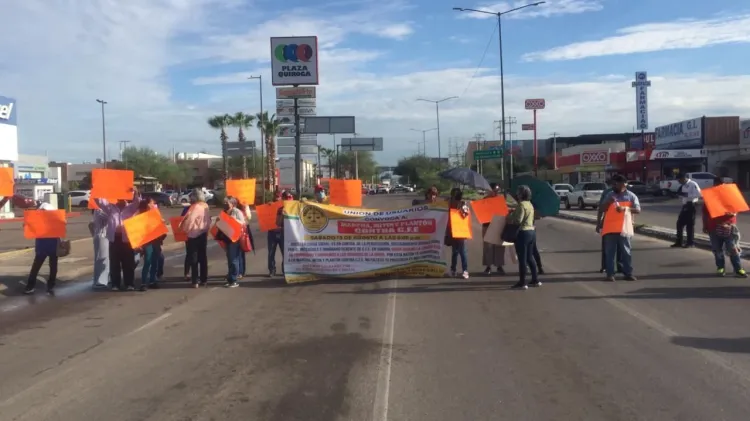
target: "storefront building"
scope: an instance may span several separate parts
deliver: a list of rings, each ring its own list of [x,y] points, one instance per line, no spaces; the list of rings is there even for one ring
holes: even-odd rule
[[[615,151],[607,145],[587,145],[585,150],[578,149],[577,153],[570,153],[566,150],[562,150],[562,156],[557,158],[558,171],[561,175],[562,182],[574,185],[583,182],[605,182],[612,174],[622,172],[625,162],[624,143],[620,142],[614,146]]]
[[[36,200],[44,200],[45,193],[60,192],[59,168],[50,168],[48,164],[48,158],[45,156],[40,156],[19,154],[17,162],[13,163],[15,182],[15,193]]]

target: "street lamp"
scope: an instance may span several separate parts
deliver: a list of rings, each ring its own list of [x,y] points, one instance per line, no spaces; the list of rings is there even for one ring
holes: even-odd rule
[[[102,126],[102,132],[103,154],[103,168],[106,169],[106,161],[107,163],[106,154],[106,141],[105,120],[105,116],[104,107],[107,103],[105,100],[96,99],[97,102],[101,104]]]
[[[247,78],[250,80],[258,79],[259,83],[260,107],[260,115],[261,147],[261,162],[262,180],[263,180],[262,187],[262,203],[265,203],[266,193],[266,183],[268,179],[265,172],[265,156],[264,145],[265,141],[264,132],[265,121],[263,121],[263,100],[262,79],[262,75],[257,76],[251,76]]]
[[[506,132],[505,126],[506,124],[505,115],[504,92],[504,81],[503,58],[502,35],[502,31],[501,16],[526,8],[540,5],[546,3],[546,1],[540,1],[521,6],[502,12],[495,12],[484,10],[479,10],[475,9],[454,7],[452,10],[462,12],[472,12],[493,15],[497,17],[499,44],[500,65],[501,87],[501,103],[502,125],[502,141],[504,147]]]
[[[438,162],[442,161],[441,160],[441,147],[439,123],[439,103],[449,100],[458,98],[457,96],[453,96],[437,100],[421,99],[421,98],[416,101],[421,101],[434,103],[436,107],[437,130],[438,150]]]
[[[422,138],[422,143],[424,150],[423,156],[426,156],[426,132],[435,131],[433,130],[438,130],[438,128],[434,128],[423,130],[411,128],[410,130],[412,131],[421,132],[422,134],[423,140]]]

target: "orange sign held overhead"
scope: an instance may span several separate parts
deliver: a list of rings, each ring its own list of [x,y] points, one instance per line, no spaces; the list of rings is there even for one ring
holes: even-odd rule
[[[13,168],[8,167],[0,168],[0,197],[8,197],[14,195],[14,177]]]
[[[265,232],[279,228],[276,223],[278,210],[283,206],[283,201],[277,201],[266,204],[260,205],[256,207],[256,214],[261,232]]]
[[[702,190],[702,194],[704,202],[709,212],[709,215],[713,218],[726,215],[728,213],[737,213],[749,211],[750,209],[737,185],[733,183],[729,183],[713,187],[707,188]]]
[[[228,180],[226,182],[226,187],[227,195],[237,198],[240,203],[247,205],[251,205],[255,204],[256,196],[256,178],[250,179]]]
[[[66,215],[65,210],[26,210],[24,213],[24,237],[28,239],[55,238],[62,238],[66,237]]]
[[[330,195],[329,203],[333,205],[352,207],[362,207],[362,180],[350,180],[330,179]]]
[[[130,242],[132,248],[138,248],[168,233],[168,230],[162,219],[159,209],[155,208],[145,212],[141,213],[123,221],[123,226]]]
[[[450,220],[451,236],[456,239],[472,239],[471,219],[470,215],[466,216],[467,217],[462,216],[461,211],[456,209],[450,209]]]
[[[134,176],[134,172],[129,170],[92,169],[92,182],[91,199],[105,199],[112,202],[120,200],[130,200],[133,198]]]
[[[170,225],[172,229],[173,235],[176,242],[186,242],[188,238],[187,233],[180,229],[180,225],[184,217],[179,216],[177,217],[172,217],[169,219]]]
[[[478,221],[482,224],[486,224],[491,222],[494,216],[508,216],[509,211],[505,197],[501,196],[495,196],[471,202],[471,206]]]
[[[625,212],[616,212],[616,206],[613,202],[609,207],[604,216],[603,225],[601,232],[602,236],[606,234],[620,234],[624,232],[626,219]],[[622,207],[630,208],[633,204],[630,202],[617,202]]]

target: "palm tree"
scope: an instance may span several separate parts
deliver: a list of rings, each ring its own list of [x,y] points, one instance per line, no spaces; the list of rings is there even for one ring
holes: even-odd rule
[[[326,160],[327,161],[328,173],[328,177],[331,178],[332,176],[334,166],[335,156],[335,152],[333,149],[329,149],[321,146],[320,151],[321,153]]]
[[[276,156],[275,139],[279,132],[280,128],[280,122],[273,113],[269,119],[268,112],[264,111],[262,115],[260,113],[256,114],[255,118],[258,129],[262,130],[266,148],[266,173],[264,176],[265,180],[269,180],[271,182],[271,186],[275,186],[275,170]]]
[[[223,176],[224,180],[228,180],[228,174],[229,170],[228,165],[228,159],[226,151],[228,137],[225,130],[228,127],[232,125],[232,118],[228,113],[223,115],[217,115],[208,119],[208,123],[212,128],[220,130],[220,138],[222,150],[223,166]]]
[[[238,142],[245,142],[246,140],[244,133],[244,129],[247,129],[251,127],[256,117],[252,115],[246,114],[242,112],[237,112],[231,119],[231,126],[238,128]],[[248,178],[247,165],[247,157],[243,155],[242,158],[242,170],[243,178]]]

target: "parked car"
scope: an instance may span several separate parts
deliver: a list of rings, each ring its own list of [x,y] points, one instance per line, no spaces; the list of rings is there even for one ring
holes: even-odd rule
[[[385,185],[380,185],[377,190],[377,194],[389,194],[391,189],[390,188],[389,186]]]
[[[10,200],[11,204],[14,208],[23,209],[28,209],[33,208],[37,206],[37,202],[33,199],[19,194],[14,194]]]
[[[601,182],[586,182],[577,184],[574,188],[573,191],[568,193],[564,200],[566,209],[571,209],[572,204],[576,204],[580,209],[584,209],[588,206],[594,208],[598,206],[603,191],[607,189],[606,184]]]
[[[149,198],[153,198],[156,204],[161,207],[167,207],[172,206],[177,203],[172,196],[166,193],[162,192],[146,192],[141,195],[143,199]]]
[[[90,190],[76,190],[68,192],[68,199],[70,203],[70,206],[77,207],[88,207],[88,204],[91,199],[90,196]]]
[[[560,183],[558,184],[553,184],[553,188],[556,193],[560,199],[561,202],[564,202],[565,197],[567,196],[569,192],[573,191],[573,186],[569,184]]]
[[[714,174],[707,172],[693,172],[684,174],[686,177],[695,181],[701,189],[708,188],[713,186],[713,181],[716,176]],[[681,185],[676,177],[671,179],[660,181],[659,188],[662,195],[676,195]],[[732,179],[728,177],[723,177],[722,180],[726,183],[733,183]]]

